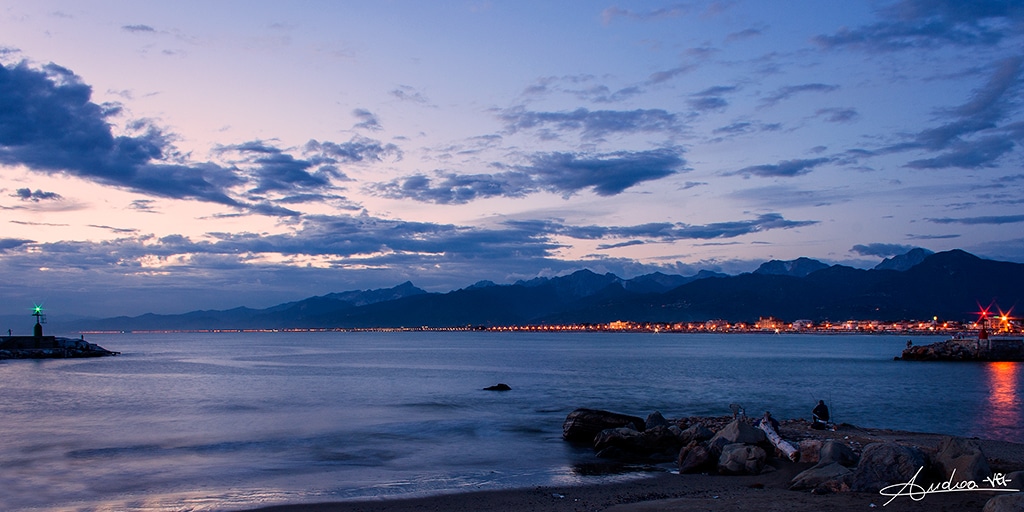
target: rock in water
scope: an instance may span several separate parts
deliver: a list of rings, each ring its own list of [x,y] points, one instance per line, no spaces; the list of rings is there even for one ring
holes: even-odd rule
[[[483,390],[492,391],[510,391],[511,387],[504,383],[500,383],[495,385],[483,388]]]
[[[594,409],[580,408],[570,412],[563,424],[563,438],[568,441],[574,442],[593,443],[597,434],[604,430],[622,427],[630,427],[639,432],[645,431],[645,421],[639,417]]]

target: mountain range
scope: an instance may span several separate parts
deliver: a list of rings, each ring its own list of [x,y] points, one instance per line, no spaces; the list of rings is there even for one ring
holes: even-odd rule
[[[909,253],[887,259],[871,270],[827,264],[809,258],[766,262],[753,272],[733,276],[705,271],[690,277],[655,273],[629,279],[583,270],[562,277],[538,278],[505,286],[486,281],[446,293],[429,293],[408,282],[386,289],[333,293],[261,309],[244,308],[198,311],[175,315],[148,314],[135,317],[78,320],[61,327],[78,330],[166,330],[312,328],[429,327],[588,323],[604,323],[617,320],[645,322],[689,322],[716,319],[751,322],[769,316],[788,321],[803,319],[815,321],[943,319],[954,320],[974,319],[978,310],[994,304],[1005,311],[1016,306],[1024,296],[1024,264],[986,260],[960,250],[934,253],[917,248]]]

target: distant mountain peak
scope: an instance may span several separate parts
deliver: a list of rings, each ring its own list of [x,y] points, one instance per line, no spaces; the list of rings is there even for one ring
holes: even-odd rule
[[[921,248],[915,248],[902,255],[897,255],[890,258],[887,258],[873,268],[876,270],[891,270],[904,271],[909,269],[924,261],[926,258],[935,253],[929,250]]]
[[[797,277],[805,277],[810,274],[819,270],[827,269],[830,266],[817,260],[801,257],[794,260],[785,261],[779,260],[773,260],[766,262],[759,266],[754,272],[756,274],[777,275],[781,275]]]

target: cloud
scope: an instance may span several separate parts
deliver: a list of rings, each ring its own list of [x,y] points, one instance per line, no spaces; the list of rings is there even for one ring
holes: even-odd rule
[[[758,28],[749,28],[744,30],[728,34],[725,39],[725,42],[729,43],[743,40],[759,36],[763,34],[765,30]]]
[[[918,247],[909,245],[878,243],[872,243],[865,245],[861,244],[855,245],[849,251],[864,256],[875,256],[884,258],[904,254]]]
[[[353,126],[353,128],[359,128],[374,131],[378,131],[382,129],[382,127],[377,116],[368,110],[360,108],[352,110],[352,115],[360,121]]]
[[[402,160],[402,150],[394,144],[387,144],[371,139],[357,136],[347,142],[339,143],[324,141],[311,140],[304,146],[304,152],[308,155],[314,155],[310,158],[317,164],[351,163],[367,161],[381,161],[388,157],[392,157],[397,160]]]
[[[150,26],[141,24],[134,24],[132,25],[122,25],[121,29],[128,32],[138,33],[157,32],[154,28]]]
[[[1024,6],[1020,2],[1000,0],[982,0],[966,2],[958,0],[901,0],[880,11],[881,21],[860,27],[844,28],[831,35],[818,35],[812,39],[824,48],[854,47],[876,52],[887,52],[918,48],[932,48],[950,45],[967,47],[999,45],[1005,38],[1019,33],[1020,22],[1024,19]]]
[[[880,151],[885,152],[898,152],[912,150],[947,151],[935,157],[915,160],[908,163],[907,167],[931,169],[952,167],[967,168],[977,168],[991,166],[1002,156],[1012,151],[1020,140],[1024,138],[1024,129],[1017,123],[999,126],[1018,107],[1021,90],[1021,72],[1024,67],[1024,58],[1012,57],[1000,61],[984,85],[975,91],[967,102],[941,113],[949,120],[944,124],[920,131],[909,141],[891,145]]]
[[[817,158],[815,159],[800,159],[781,161],[776,164],[767,164],[751,166],[746,167],[733,172],[727,173],[724,175],[742,175],[747,176],[754,175],[764,177],[793,177],[810,173],[816,167],[832,160],[829,158]]]
[[[6,252],[11,249],[13,249],[29,244],[35,243],[34,241],[25,239],[9,238],[0,238],[0,252]]]
[[[925,219],[930,222],[942,224],[986,225],[985,224],[995,225],[1012,224],[1024,222],[1024,215],[1004,215],[1000,216],[984,216],[957,218],[931,218]]]
[[[766,97],[762,99],[762,107],[772,106],[782,101],[789,99],[795,95],[810,92],[820,92],[825,93],[832,92],[839,89],[839,86],[819,83],[810,83],[783,87]]]
[[[431,104],[428,98],[420,92],[412,87],[404,85],[401,85],[388,93],[400,100],[426,105]]]
[[[560,131],[579,132],[584,138],[593,139],[614,133],[649,133],[654,132],[675,133],[681,130],[681,125],[676,115],[662,109],[640,109],[629,111],[598,110],[594,112],[583,107],[569,112],[541,112],[529,111],[522,107],[501,110],[497,116],[505,125],[507,132],[514,133],[522,130],[537,129],[554,129]]]
[[[694,94],[686,101],[692,109],[699,111],[720,110],[728,106],[728,102],[721,95],[736,91],[738,88],[734,86],[714,86]]]
[[[996,161],[1003,155],[1012,151],[1015,146],[1014,142],[1005,138],[992,136],[981,138],[968,142],[959,142],[952,145],[949,151],[937,157],[913,160],[904,165],[907,167],[921,169],[939,169],[952,167],[965,168],[976,168],[994,166]]]
[[[581,239],[594,239],[617,238],[635,239],[643,238],[666,242],[682,240],[704,240],[730,238],[777,229],[792,229],[817,224],[819,221],[795,221],[787,220],[779,213],[766,213],[749,220],[721,222],[702,225],[693,225],[682,223],[651,223],[632,226],[607,227],[603,226],[564,226],[552,223],[546,228],[554,233]]]
[[[245,143],[218,148],[218,153],[236,152],[242,157],[233,164],[243,166],[248,170],[248,174],[256,180],[256,186],[248,192],[255,194],[261,194],[269,192],[293,192],[299,190],[317,190],[331,187],[331,179],[336,174],[330,166],[325,169],[311,171],[315,164],[307,160],[302,160],[262,141],[251,141]],[[262,207],[260,211],[269,211]]]
[[[607,25],[616,19],[621,18],[630,19],[640,21],[647,21],[674,18],[686,14],[691,10],[689,6],[685,4],[678,3],[663,8],[640,12],[614,6],[609,7],[603,10],[601,14],[603,23]]]
[[[859,114],[857,110],[853,108],[824,108],[816,111],[815,115],[819,117],[823,117],[827,122],[843,123],[855,121],[859,118]]]
[[[36,171],[62,172],[97,182],[164,197],[191,198],[234,206],[240,205],[226,193],[226,189],[242,182],[232,171],[213,164],[186,165],[162,163],[161,159],[170,148],[167,137],[157,129],[150,127],[144,134],[134,137],[113,135],[106,118],[118,112],[117,107],[90,102],[91,88],[68,69],[50,63],[36,70],[23,62],[9,67],[0,66],[0,163],[10,165],[24,165]]]
[[[601,196],[617,195],[629,188],[645,181],[656,180],[679,172],[685,164],[680,148],[667,148],[634,152],[624,151],[602,154],[556,153],[539,153],[528,156],[528,164],[515,166],[499,166],[508,170],[492,174],[459,174],[439,171],[434,178],[419,174],[373,185],[369,191],[391,198],[405,198],[441,204],[459,204],[490,197],[520,197],[540,191],[559,193],[567,197],[582,190],[589,189]]]
[[[16,197],[24,201],[29,201],[36,202],[54,200],[60,200],[63,198],[59,194],[52,192],[45,192],[38,189],[34,192],[27,188],[21,188],[16,190],[12,197]]]

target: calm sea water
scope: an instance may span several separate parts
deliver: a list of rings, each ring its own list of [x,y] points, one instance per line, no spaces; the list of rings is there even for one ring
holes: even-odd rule
[[[560,441],[564,416],[577,407],[602,408],[642,416],[658,409],[667,417],[730,414],[729,403],[741,403],[752,416],[770,409],[777,418],[806,417],[818,398],[831,403],[835,420],[860,425],[1024,441],[1024,365],[1009,363],[917,363],[892,361],[909,338],[893,336],[453,333],[256,333],[244,334],[93,335],[90,340],[124,354],[116,358],[0,362],[0,468],[1,510],[233,510],[262,505],[582,482],[601,477],[587,474],[594,455]],[[487,392],[481,388],[501,382],[511,385],[512,392]],[[918,345],[936,340],[916,337]]]

